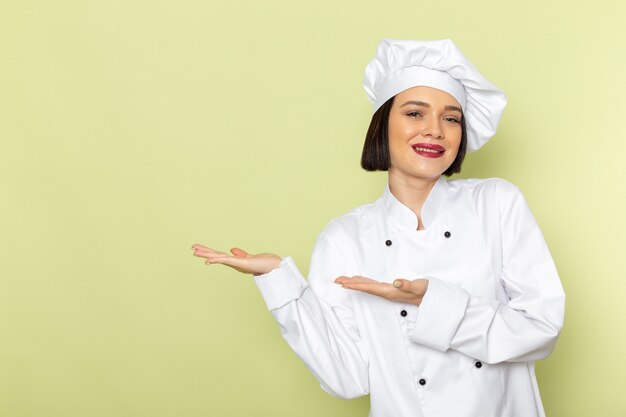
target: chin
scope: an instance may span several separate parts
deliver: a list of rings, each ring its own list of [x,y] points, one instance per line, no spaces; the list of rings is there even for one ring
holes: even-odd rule
[[[433,180],[438,178],[444,172],[434,171],[421,171],[419,172],[415,172],[414,171],[413,176],[417,178],[427,179],[431,179]]]
[[[448,163],[440,163],[443,161],[423,161],[416,164],[414,160],[409,160],[397,166],[398,172],[402,172],[406,175],[418,178],[433,180],[436,179],[446,171],[452,163],[452,161]]]
[[[446,171],[449,166],[445,165],[446,166],[440,166],[436,167],[432,166],[424,167],[418,167],[418,169],[414,169],[413,172],[414,175],[420,177],[435,178],[441,175]]]

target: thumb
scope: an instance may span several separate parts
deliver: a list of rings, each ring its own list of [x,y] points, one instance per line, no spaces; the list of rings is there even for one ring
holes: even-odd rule
[[[400,278],[393,280],[393,286],[403,291],[410,291],[410,286],[411,282],[408,280]]]
[[[233,254],[234,255],[238,257],[244,257],[248,256],[248,253],[242,249],[241,249],[237,247],[233,247],[235,248],[231,248],[230,250]]]

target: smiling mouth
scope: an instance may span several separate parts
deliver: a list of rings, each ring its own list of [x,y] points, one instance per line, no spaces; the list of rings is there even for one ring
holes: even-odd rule
[[[445,148],[440,145],[436,144],[426,143],[420,143],[411,145],[412,148],[415,153],[423,157],[430,158],[438,158],[442,157],[445,152]]]
[[[428,152],[432,153],[441,154],[445,152],[442,150],[438,150],[426,148],[416,146],[412,148],[417,151]]]

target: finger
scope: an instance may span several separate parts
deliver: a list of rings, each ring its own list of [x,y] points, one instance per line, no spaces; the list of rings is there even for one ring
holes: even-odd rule
[[[226,255],[226,253],[219,251],[215,249],[198,244],[192,245],[192,247],[193,251],[201,251],[217,253],[219,254]]]
[[[194,256],[207,257],[225,256],[229,256],[229,255],[223,252],[211,250],[197,250],[194,252]]]
[[[236,247],[232,248],[231,247],[231,252],[236,256],[243,257],[248,256],[248,252],[246,252],[246,251]]]
[[[354,282],[352,283],[361,282],[378,283],[380,282],[367,277],[361,276],[354,276],[350,277],[346,276],[339,276],[335,281],[336,283],[343,284],[349,282]]]
[[[336,278],[334,282],[338,284],[344,285],[346,283],[350,281],[351,281],[351,277],[345,276],[341,276],[337,278]]]
[[[394,280],[393,285],[396,288],[403,291],[409,291],[411,287],[411,281],[404,279],[399,278],[399,279]]]
[[[369,294],[381,297],[391,301],[416,304],[417,295],[411,292],[402,291],[396,288],[392,284],[386,283],[375,284],[367,283],[354,283],[343,286],[343,288],[369,293]]]
[[[339,276],[333,281],[336,283],[342,285],[345,280],[348,279],[349,279],[349,277],[343,276]]]
[[[368,282],[348,281],[342,284],[344,288],[366,292],[375,295],[386,297],[390,295],[390,291],[393,291],[393,285],[386,283]]]
[[[362,282],[379,283],[379,281],[373,279],[368,277],[356,275],[349,278],[351,279],[355,282]]]
[[[228,261],[228,258],[226,257],[220,256],[217,256],[213,257],[207,257],[206,261],[205,259],[205,264],[223,264]]]
[[[213,262],[211,263],[216,262],[230,259],[235,257],[230,255],[224,254],[225,255],[213,254],[210,254],[206,255],[198,255],[206,259],[205,263],[209,263],[206,261]]]
[[[230,266],[234,268],[242,268],[246,266],[247,262],[247,258],[241,258],[233,256],[227,256],[223,256],[213,257],[206,260],[204,264],[216,264],[216,263],[225,265]]]
[[[191,249],[202,249],[206,250],[211,249],[203,245],[199,244],[193,244],[191,247]]]
[[[399,278],[393,282],[394,287],[402,291],[418,295],[423,296],[428,286],[428,280],[422,279],[410,280]]]

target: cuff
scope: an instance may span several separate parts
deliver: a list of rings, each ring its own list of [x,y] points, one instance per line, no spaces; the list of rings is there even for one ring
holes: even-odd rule
[[[410,336],[411,341],[443,352],[447,351],[465,313],[469,300],[469,295],[459,287],[436,278],[429,277],[429,283],[428,288],[419,307],[415,323]]]
[[[269,310],[277,309],[281,307],[295,299],[299,298],[303,291],[307,286],[307,282],[302,275],[291,257],[288,256],[283,258],[278,267],[267,273],[259,275],[255,275],[253,279],[266,303]]]

